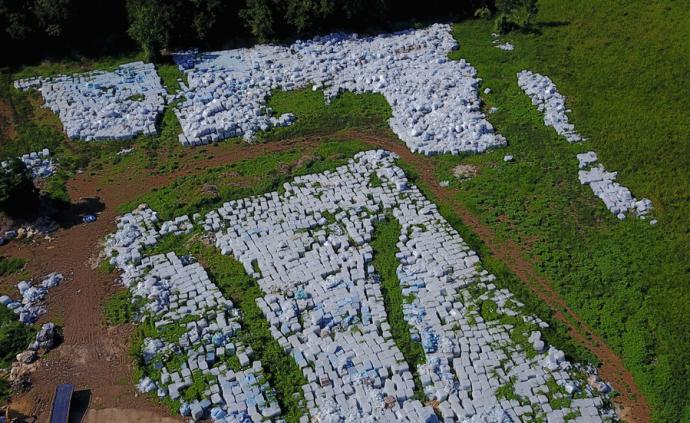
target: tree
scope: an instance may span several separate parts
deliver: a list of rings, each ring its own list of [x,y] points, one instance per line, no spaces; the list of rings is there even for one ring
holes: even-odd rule
[[[252,34],[257,38],[259,42],[268,42],[275,35],[273,18],[270,5],[270,0],[248,0],[245,8],[240,10],[239,14]]]
[[[39,199],[38,192],[23,162],[17,159],[7,160],[7,166],[0,170],[0,211],[4,212],[11,217],[25,217],[36,209],[39,203]]]
[[[128,0],[127,5],[127,10],[130,21],[128,33],[139,45],[146,56],[147,60],[154,61],[159,58],[160,52],[163,48],[167,47],[169,42],[171,27],[171,12],[169,4],[161,0]]]
[[[313,30],[319,24],[332,15],[335,10],[335,2],[332,0],[289,0],[285,2],[286,7],[286,11],[285,15],[287,23],[294,27],[300,33],[306,30]]]
[[[42,33],[53,38],[59,37],[71,16],[71,0],[34,0],[33,2],[12,0],[0,0],[0,21],[4,21],[4,25],[5,31],[12,40],[22,40],[34,37],[37,32]]]
[[[70,17],[70,0],[35,0],[31,10],[36,18],[39,27],[48,35],[52,37],[59,37],[62,33],[63,25],[67,22]]]
[[[497,12],[496,25],[496,30],[501,33],[506,33],[516,29],[529,29],[532,25],[535,18],[538,12],[538,7],[537,0],[496,0],[495,4]]]
[[[200,41],[203,41],[207,39],[209,34],[215,25],[217,20],[217,17],[226,5],[220,0],[191,0],[191,2],[196,8],[192,21],[192,26],[195,31],[196,38]]]

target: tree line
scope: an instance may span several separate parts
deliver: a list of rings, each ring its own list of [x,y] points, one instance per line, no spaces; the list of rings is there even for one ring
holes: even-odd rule
[[[109,55],[143,49],[149,59],[156,59],[162,49],[180,49],[192,47],[206,49],[231,47],[256,42],[269,42],[302,38],[335,31],[390,31],[421,22],[436,20],[448,21],[472,15],[477,9],[484,7],[493,9],[493,0],[459,0],[451,2],[432,0],[423,4],[409,0],[113,0],[100,1],[84,0],[0,0],[1,43],[14,53],[0,58],[9,65],[24,64],[48,58],[56,59],[67,56],[86,56]]]

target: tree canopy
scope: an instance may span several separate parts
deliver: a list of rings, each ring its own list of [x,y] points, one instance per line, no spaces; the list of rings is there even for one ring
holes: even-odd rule
[[[6,161],[7,166],[0,170],[0,210],[11,216],[21,216],[34,210],[38,203],[38,193],[29,174],[24,164],[18,159]]]
[[[0,0],[0,22],[3,28],[0,39],[3,45],[10,45],[19,53],[1,59],[23,64],[49,57],[56,58],[72,55],[111,55],[140,48],[151,60],[157,59],[161,49],[180,49],[194,47],[205,49],[231,47],[252,41],[271,42],[338,31],[388,30],[398,29],[397,22],[409,26],[417,22],[431,19],[448,21],[463,16],[470,16],[478,7],[492,5],[484,0],[465,0],[450,2],[432,1],[420,8],[420,3],[407,0],[245,0],[226,2],[219,0],[117,0],[105,2],[96,2],[85,0]]]

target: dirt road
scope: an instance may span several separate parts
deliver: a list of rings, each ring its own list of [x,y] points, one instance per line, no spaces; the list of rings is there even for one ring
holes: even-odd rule
[[[33,376],[34,389],[14,398],[14,406],[26,415],[38,417],[39,421],[47,420],[48,406],[55,384],[66,382],[75,384],[77,389],[90,389],[94,422],[101,421],[113,412],[103,409],[136,410],[147,415],[150,421],[165,421],[151,416],[170,416],[169,411],[136,394],[133,386],[129,342],[132,328],[127,325],[110,329],[102,321],[102,305],[107,298],[119,289],[115,276],[94,268],[104,236],[114,231],[118,205],[132,200],[156,187],[164,186],[175,178],[195,172],[200,167],[207,168],[294,148],[321,143],[321,136],[250,145],[239,144],[219,147],[206,146],[213,158],[197,160],[192,158],[194,150],[190,148],[178,171],[161,176],[153,176],[141,173],[110,175],[107,183],[98,175],[79,174],[68,183],[70,197],[74,203],[83,198],[99,197],[103,209],[96,223],[75,225],[55,232],[51,241],[43,240],[32,245],[16,242],[0,248],[0,254],[28,259],[27,269],[33,278],[52,272],[63,272],[68,281],[50,292],[47,302],[48,312],[41,321],[54,321],[64,327],[64,343],[41,360],[39,368]],[[536,272],[525,251],[514,242],[499,240],[491,229],[484,225],[457,200],[452,190],[440,187],[435,177],[431,159],[410,153],[405,145],[389,137],[359,132],[348,132],[327,137],[360,139],[373,147],[394,151],[417,171],[420,177],[440,201],[448,202],[465,224],[480,237],[494,255],[500,259],[555,312],[555,316],[570,328],[572,336],[593,352],[602,362],[601,374],[623,393],[616,399],[628,412],[627,417],[630,422],[649,422],[649,408],[620,360],[566,304],[546,280]]]

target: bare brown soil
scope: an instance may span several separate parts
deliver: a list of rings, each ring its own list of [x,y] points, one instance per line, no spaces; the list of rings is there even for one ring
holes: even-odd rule
[[[5,101],[0,99],[0,132],[5,139],[13,139],[16,135],[16,131],[12,109]]]
[[[64,327],[64,343],[44,357],[33,377],[34,387],[30,392],[15,396],[13,406],[26,415],[46,420],[50,400],[56,383],[73,382],[78,390],[90,390],[91,395],[89,421],[178,421],[177,418],[165,420],[153,416],[170,416],[169,411],[147,399],[135,394],[129,350],[132,328],[128,325],[112,328],[105,326],[102,315],[102,303],[119,288],[115,275],[105,273],[92,267],[101,249],[101,243],[105,235],[114,231],[118,205],[131,201],[155,187],[164,186],[173,179],[206,168],[293,148],[302,148],[320,143],[321,137],[311,137],[260,144],[207,147],[213,157],[200,160],[191,160],[192,150],[181,161],[182,167],[173,173],[152,176],[142,172],[127,174],[109,175],[107,184],[100,175],[79,174],[69,182],[69,194],[73,202],[83,198],[99,197],[105,207],[95,223],[75,225],[52,234],[52,240],[33,243],[15,242],[0,248],[1,254],[28,259],[27,270],[32,277],[39,277],[54,270],[67,275],[67,281],[50,292],[47,303],[48,313],[41,319],[54,321]],[[453,189],[438,186],[431,159],[412,154],[404,144],[387,136],[362,132],[332,134],[338,138],[358,139],[374,147],[393,151],[418,172],[420,178],[438,199],[451,205],[464,224],[479,236],[494,255],[501,260],[554,311],[555,316],[569,328],[573,338],[592,351],[603,364],[600,371],[603,378],[611,382],[622,394],[615,401],[626,410],[629,422],[649,422],[649,407],[619,357],[571,310],[546,279],[537,273],[525,250],[512,241],[499,240],[494,232],[457,201]]]
[[[133,409],[108,408],[99,410],[93,409],[89,410],[82,423],[111,423],[115,422],[132,423],[177,423],[179,420],[167,417],[163,417],[148,411]]]

